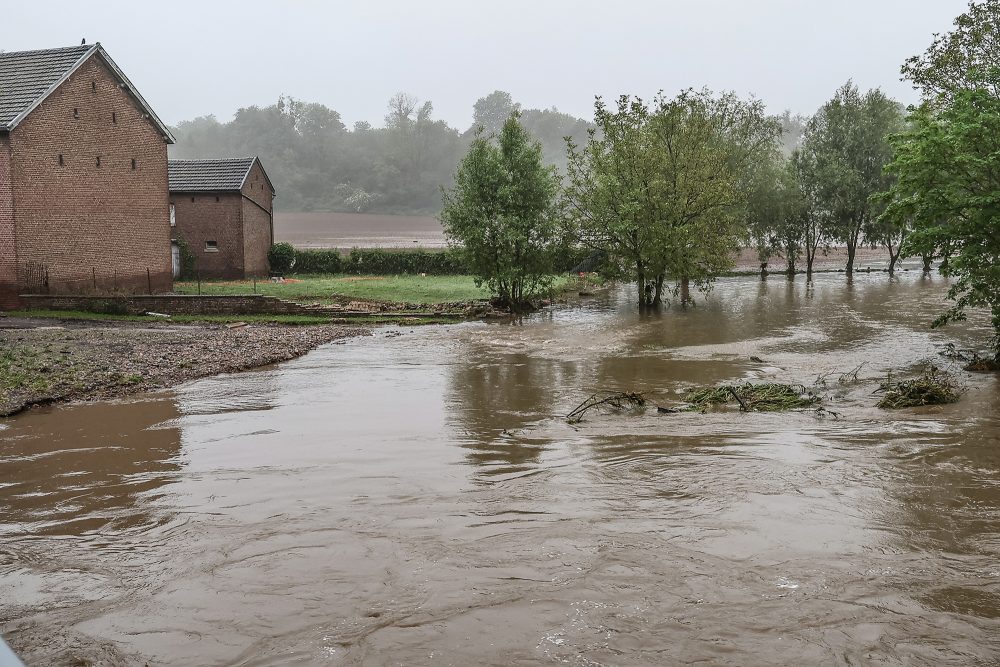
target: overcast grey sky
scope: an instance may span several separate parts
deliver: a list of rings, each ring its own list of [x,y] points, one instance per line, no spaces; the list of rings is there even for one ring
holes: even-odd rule
[[[659,88],[671,93],[690,86],[757,94],[772,109],[811,113],[850,77],[864,88],[878,86],[908,104],[916,99],[908,84],[899,81],[899,67],[906,57],[924,51],[935,32],[945,32],[967,5],[966,0],[516,0],[488,3],[466,0],[372,0],[351,2],[226,0],[35,2],[4,3],[0,49],[15,51],[100,41],[168,124],[211,113],[226,121],[239,106],[272,104],[280,94],[325,104],[339,111],[348,125],[359,119],[381,124],[388,98],[399,90],[433,102],[436,116],[464,130],[470,123],[474,100],[496,89],[509,90],[525,107],[552,107],[590,119],[594,95],[638,94],[650,98]]]

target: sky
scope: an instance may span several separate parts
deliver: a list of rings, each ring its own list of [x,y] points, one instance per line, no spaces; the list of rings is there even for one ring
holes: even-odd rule
[[[690,86],[760,97],[772,112],[812,113],[849,78],[865,89],[877,86],[906,104],[917,100],[909,84],[899,81],[899,67],[907,57],[925,51],[935,32],[949,32],[953,19],[967,8],[967,0],[512,0],[488,3],[471,0],[285,0],[214,0],[157,2],[6,0],[0,20],[0,50],[13,51],[100,42],[168,125],[209,113],[227,121],[238,107],[273,104],[281,94],[335,108],[348,125],[361,120],[381,125],[389,97],[402,91],[433,103],[436,116],[463,130],[471,124],[474,100],[500,88],[528,108],[553,108],[590,119],[595,94],[611,98],[626,93],[652,98],[659,89],[671,94]]]

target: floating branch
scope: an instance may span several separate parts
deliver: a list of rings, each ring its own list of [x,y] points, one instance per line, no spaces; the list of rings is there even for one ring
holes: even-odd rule
[[[617,410],[635,409],[645,407],[646,401],[642,394],[630,392],[617,392],[613,393],[599,393],[593,395],[579,405],[565,417],[570,424],[580,423],[588,410],[602,406],[607,406]]]
[[[723,386],[692,390],[686,394],[685,401],[689,404],[688,411],[705,411],[713,405],[722,405],[734,400],[740,405],[740,410],[745,412],[754,411],[782,411],[809,407],[819,402],[821,398],[800,385],[774,384],[747,384],[738,386]]]
[[[877,403],[877,407],[884,409],[892,409],[953,403],[958,401],[963,390],[950,376],[932,365],[918,378],[900,381],[894,381],[890,374],[875,393],[886,392],[881,400]]]

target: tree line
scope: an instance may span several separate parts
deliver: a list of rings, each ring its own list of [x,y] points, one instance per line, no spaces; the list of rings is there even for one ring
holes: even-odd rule
[[[338,112],[323,105],[282,96],[274,105],[239,108],[231,121],[221,122],[210,115],[179,123],[173,130],[178,143],[169,148],[173,159],[216,158],[222,156],[259,155],[277,189],[276,208],[287,211],[328,211],[421,214],[437,214],[441,204],[441,188],[451,186],[457,164],[471,144],[479,127],[490,134],[497,131],[511,112],[519,111],[523,125],[542,143],[545,162],[563,170],[565,166],[564,136],[585,138],[591,123],[554,109],[523,109],[508,92],[498,91],[475,101],[473,126],[461,131],[434,117],[433,104],[401,92],[389,99],[383,127],[360,121],[348,129]]]
[[[566,243],[592,248],[606,274],[635,282],[640,307],[657,307],[672,293],[687,303],[691,284],[706,288],[733,263],[733,253],[741,247],[756,247],[763,269],[776,258],[793,274],[801,263],[810,277],[816,256],[832,245],[846,247],[846,273],[851,275],[860,246],[885,247],[892,273],[903,256],[920,255],[927,271],[936,257],[944,274],[957,278],[949,292],[955,304],[937,323],[964,318],[967,307],[991,308],[994,330],[1000,333],[1000,50],[1000,0],[984,0],[956,19],[954,32],[936,38],[925,54],[909,59],[901,72],[922,91],[922,104],[906,109],[877,89],[862,92],[849,80],[811,118],[768,117],[761,101],[694,89],[648,101],[625,94],[610,105],[598,97],[586,139],[566,137],[564,172],[546,163],[542,144],[530,133],[516,107],[490,119],[495,131],[481,126],[457,169],[454,185],[445,192],[441,217],[447,236],[463,249],[477,276],[506,304],[517,310],[531,291],[544,287],[552,271],[551,256]],[[1000,357],[1000,337],[993,338],[993,348]]]

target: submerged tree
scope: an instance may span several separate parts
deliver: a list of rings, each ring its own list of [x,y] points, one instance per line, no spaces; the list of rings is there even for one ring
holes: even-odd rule
[[[441,217],[447,238],[462,247],[478,284],[487,285],[499,302],[515,311],[524,309],[528,296],[551,285],[554,253],[560,239],[555,207],[559,183],[554,168],[543,166],[540,144],[529,136],[513,113],[506,121],[496,139],[478,135],[458,167],[453,188],[445,193]]]
[[[872,229],[873,222],[880,212],[872,197],[890,187],[893,177],[883,169],[892,160],[892,147],[887,138],[902,129],[903,116],[898,103],[887,97],[877,88],[862,95],[853,83],[849,82],[838,90],[834,97],[821,108],[809,123],[801,150],[810,165],[811,185],[822,207],[830,214],[830,234],[832,239],[845,245],[848,253],[846,272],[852,274],[857,248],[865,239],[865,232]]]
[[[744,235],[743,225],[751,186],[750,165],[773,150],[780,128],[777,122],[765,116],[760,102],[745,102],[730,94],[715,96],[709,92],[689,90],[672,99],[659,95],[650,109],[641,99],[622,96],[611,110],[599,98],[595,105],[595,124],[585,147],[568,141],[568,180],[563,203],[566,218],[582,242],[608,254],[610,269],[637,281],[639,306],[660,306],[666,279],[676,279],[684,301],[689,282],[707,287],[719,273],[732,265],[731,255]]]

